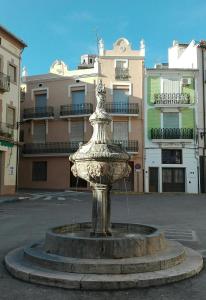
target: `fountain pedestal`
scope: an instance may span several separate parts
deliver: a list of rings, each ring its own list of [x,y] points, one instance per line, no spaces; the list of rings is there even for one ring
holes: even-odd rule
[[[101,237],[102,236],[111,236],[111,223],[110,225],[111,206],[110,193],[111,187],[107,185],[103,185],[99,184],[101,185],[95,185],[93,188],[93,193],[92,214],[92,227],[91,236]]]

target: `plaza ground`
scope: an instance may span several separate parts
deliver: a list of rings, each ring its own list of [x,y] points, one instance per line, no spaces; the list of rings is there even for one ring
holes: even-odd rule
[[[120,291],[74,291],[35,285],[12,278],[5,268],[3,262],[4,257],[9,251],[13,249],[34,241],[43,239],[47,229],[51,227],[68,223],[81,221],[81,222],[90,220],[91,212],[91,193],[61,192],[41,192],[37,193],[25,193],[25,199],[23,193],[18,201],[0,202],[0,257],[1,261],[0,268],[0,300],[24,300],[28,299],[35,300],[74,300],[115,299],[166,300],[206,300],[206,271],[204,270],[196,277],[181,282],[160,287],[156,287],[144,289],[136,289]],[[176,239],[185,245],[197,250],[204,256],[206,256],[206,195],[168,194],[144,194],[134,195],[114,194],[112,197],[112,221],[119,222],[144,223],[158,226],[165,231],[166,236],[171,239]]]

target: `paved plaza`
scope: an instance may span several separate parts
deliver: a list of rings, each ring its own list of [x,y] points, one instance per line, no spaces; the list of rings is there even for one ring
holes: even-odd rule
[[[4,257],[9,251],[13,249],[34,241],[43,239],[45,232],[48,228],[72,222],[89,221],[91,214],[91,193],[69,192],[45,192],[33,193],[29,192],[20,194],[18,199],[11,199],[7,202],[5,197],[0,203],[0,257],[1,261],[0,268],[0,300],[22,300],[26,299],[37,300],[50,300],[107,299],[135,299],[182,300],[187,299],[206,300],[206,273],[204,269],[198,276],[191,279],[165,286],[146,289],[136,289],[120,291],[74,291],[35,285],[12,278],[5,268],[3,262]],[[179,241],[185,245],[190,247],[198,251],[204,256],[206,256],[206,195],[168,194],[123,195],[112,194],[112,221],[119,222],[144,223],[157,226],[164,230],[167,238]]]

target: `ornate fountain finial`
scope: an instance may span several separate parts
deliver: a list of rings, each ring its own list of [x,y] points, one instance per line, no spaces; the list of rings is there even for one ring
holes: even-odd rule
[[[96,88],[96,96],[97,102],[96,111],[101,110],[105,110],[104,103],[105,105],[106,95],[106,91],[105,86],[102,82],[102,80],[100,80]]]

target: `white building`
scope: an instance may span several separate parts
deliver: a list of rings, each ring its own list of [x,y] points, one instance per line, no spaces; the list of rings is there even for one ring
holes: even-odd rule
[[[196,104],[197,96],[195,88],[197,80],[197,70],[185,69],[174,69],[159,65],[155,69],[146,69],[145,84],[145,181],[145,192],[177,192],[198,193],[198,188],[199,184],[198,179],[198,158],[196,138]]]
[[[206,110],[206,93],[205,89],[206,77],[206,41],[195,42],[193,39],[189,44],[182,44],[174,40],[172,47],[168,49],[169,68],[182,68],[186,69],[188,68],[195,69],[199,70],[197,79],[196,83],[197,97],[197,136],[198,144],[199,160],[200,192],[206,192],[206,118],[205,114]]]

